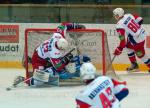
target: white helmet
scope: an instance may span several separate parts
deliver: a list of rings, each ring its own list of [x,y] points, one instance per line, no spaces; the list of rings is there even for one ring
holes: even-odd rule
[[[96,75],[96,69],[94,65],[90,62],[86,62],[85,64],[84,62],[80,68],[80,76],[82,80],[86,80],[95,79]]]
[[[62,38],[61,38],[57,41],[57,45],[59,49],[63,50],[67,48],[68,47],[68,43],[66,39]]]
[[[117,15],[120,17],[124,16],[124,10],[121,8],[117,8],[113,10],[113,14],[116,16]]]

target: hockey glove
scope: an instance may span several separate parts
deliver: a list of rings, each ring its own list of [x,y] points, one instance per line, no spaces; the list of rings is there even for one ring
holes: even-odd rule
[[[113,54],[116,55],[120,55],[122,52],[123,48],[119,47],[117,47],[114,52]]]
[[[66,55],[62,58],[62,62],[66,64],[68,64],[71,60],[73,57],[74,56],[70,53]]]
[[[77,23],[73,23],[74,29],[84,29],[87,28],[83,25]]]
[[[83,62],[90,62],[91,61],[90,57],[89,57],[85,55],[83,57]]]
[[[71,60],[73,57],[74,56],[70,53],[65,56],[67,57],[70,62]]]

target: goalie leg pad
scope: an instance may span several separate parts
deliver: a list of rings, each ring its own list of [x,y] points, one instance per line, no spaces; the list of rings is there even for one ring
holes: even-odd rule
[[[52,69],[48,68],[45,70],[35,70],[34,75],[33,73],[33,77],[30,83],[32,86],[41,86],[46,84],[47,85],[55,85],[59,86],[59,76],[55,74],[56,75],[53,74],[54,72]]]
[[[36,79],[32,78],[30,82],[30,86],[36,86],[34,87],[40,86],[44,84],[45,83]]]
[[[60,73],[59,74],[59,78],[62,79],[70,79],[75,77],[79,77],[80,76],[79,72],[71,73],[64,71]]]
[[[33,75],[33,78],[40,81],[44,82],[48,82],[50,74],[50,73],[40,70],[38,70],[36,69]]]

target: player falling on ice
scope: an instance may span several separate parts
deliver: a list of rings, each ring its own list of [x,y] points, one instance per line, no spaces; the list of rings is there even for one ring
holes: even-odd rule
[[[116,31],[117,31],[119,35],[120,43],[116,49],[115,48],[114,55],[119,55],[121,54],[123,49],[126,47],[128,55],[128,57],[131,63],[131,67],[127,68],[127,71],[131,72],[135,71],[139,71],[139,67],[137,63],[136,56],[142,60],[147,66],[149,69],[148,71],[150,72],[150,57],[149,59],[145,52],[145,46],[144,48],[145,43],[145,39],[146,35],[145,31],[141,25],[142,25],[143,21],[143,19],[137,15],[129,14],[124,14],[124,10],[121,8],[117,8],[113,10],[113,14],[116,20],[118,21],[116,27]]]
[[[60,76],[58,77],[61,79],[66,79],[74,77],[79,76],[79,72],[72,73],[66,72],[65,68],[68,64],[70,61],[75,62],[77,62],[76,61],[71,53],[64,54],[64,50],[67,50],[68,46],[68,42],[65,38],[67,29],[68,30],[77,29],[85,29],[85,26],[75,23],[63,23],[59,26],[58,26],[56,31],[51,38],[46,40],[37,47],[34,52],[32,58],[33,75],[33,76],[29,82],[28,80],[29,85],[40,85],[51,82],[50,81],[50,77]],[[24,77],[18,76],[14,81],[14,86],[15,86],[19,83],[24,80]]]
[[[87,63],[83,63],[83,64],[80,69],[81,78],[87,85],[84,89],[80,91],[78,95],[76,97],[76,101],[77,107],[75,108],[120,108],[120,101],[125,98],[128,94],[129,92],[127,87],[126,86],[126,81],[120,82],[114,79],[112,79],[106,76],[100,76],[96,78],[96,68],[89,62]]]

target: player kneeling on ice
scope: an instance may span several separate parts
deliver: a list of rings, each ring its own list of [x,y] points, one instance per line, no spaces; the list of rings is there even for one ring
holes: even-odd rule
[[[76,97],[76,100],[77,108],[120,108],[120,101],[125,98],[128,94],[129,92],[127,87],[126,86],[126,82],[120,82],[114,79],[110,78],[106,76],[100,76],[96,78],[96,68],[89,62],[83,64],[80,69],[81,70],[80,72],[81,76],[80,76],[82,79],[87,85]]]
[[[144,63],[145,64],[146,64],[149,69],[148,71],[150,72],[150,59],[147,55],[145,51],[145,43],[146,33],[143,27],[142,26],[143,21],[142,17],[138,16],[139,15],[129,14],[124,14],[124,10],[121,8],[117,8],[113,10],[113,13],[116,20],[118,21],[116,26],[116,30],[119,35],[120,42],[117,48],[115,49],[114,54],[115,55],[119,55],[121,54],[123,49],[125,48],[127,49],[128,57],[131,63],[131,67],[127,68],[127,71],[132,72],[139,71],[139,67],[137,63],[136,56],[141,59]]]
[[[84,29],[86,28],[82,25],[81,25],[74,23],[62,23],[61,25],[57,27],[57,30],[50,39],[46,40],[37,47],[34,52],[32,58],[33,76],[32,76],[30,81],[28,81],[26,82],[30,85],[42,85],[46,83],[49,83],[56,79],[59,81],[59,77],[61,79],[66,79],[74,77],[79,77],[79,72],[76,72],[72,73],[66,72],[66,70],[65,68],[69,63],[74,61],[75,62],[80,60],[76,59],[78,60],[73,60],[75,59],[71,53],[74,49],[73,49],[68,53],[65,54],[65,52],[68,48],[68,42],[65,37],[66,34],[65,34],[67,30],[76,29]],[[16,78],[14,82],[14,86],[23,81],[24,79],[24,78],[20,76]]]

